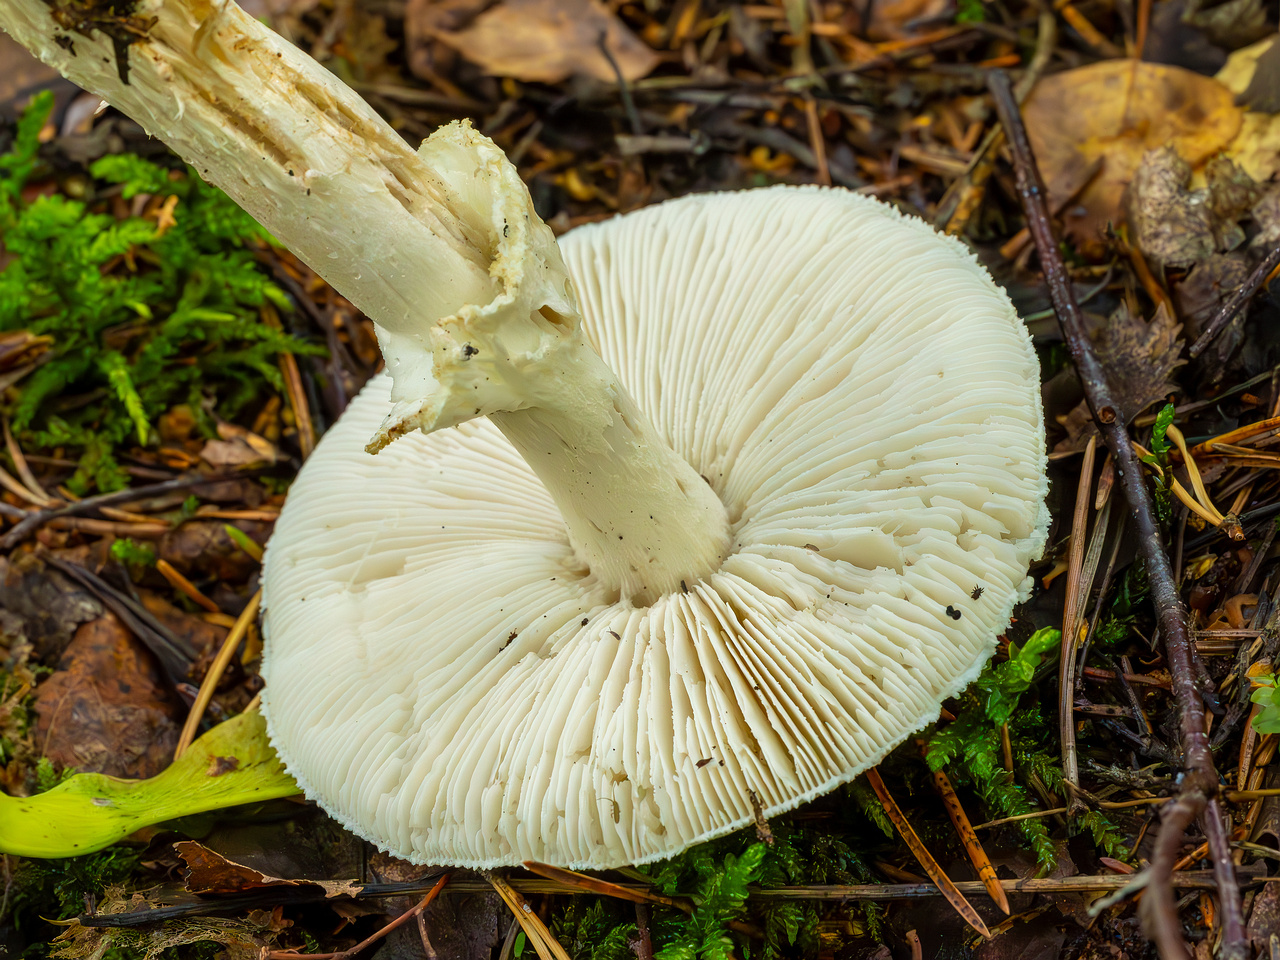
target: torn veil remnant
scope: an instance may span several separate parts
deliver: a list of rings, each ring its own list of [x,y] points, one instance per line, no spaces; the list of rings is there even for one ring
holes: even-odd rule
[[[487,867],[529,859],[586,868],[654,860],[754,821],[752,794],[769,817],[851,779],[938,715],[940,702],[973,679],[992,650],[1046,537],[1045,464],[1036,357],[1009,302],[961,244],[875,201],[839,191],[797,187],[682,199],[569,234],[558,248],[502,151],[465,125],[443,127],[415,155],[351,90],[225,0],[139,0],[135,13],[158,21],[132,49],[128,86],[108,68],[109,37],[60,47],[44,0],[4,0],[0,27],[164,138],[376,321],[390,376],[375,379],[318,447],[295,484],[265,558],[265,707],[274,746],[310,797],[362,836],[411,860]]]

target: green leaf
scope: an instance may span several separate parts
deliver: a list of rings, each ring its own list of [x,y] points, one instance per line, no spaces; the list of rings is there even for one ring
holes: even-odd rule
[[[295,795],[300,791],[269,744],[264,720],[258,712],[242,714],[221,724],[196,740],[182,756],[154,778],[130,781],[91,773],[74,775],[45,793],[23,798],[0,794],[0,853],[29,857],[72,857],[102,849],[142,827],[188,815],[245,803]]]

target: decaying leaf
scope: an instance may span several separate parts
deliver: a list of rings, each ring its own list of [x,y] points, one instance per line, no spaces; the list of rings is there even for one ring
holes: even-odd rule
[[[1195,170],[1230,142],[1241,126],[1241,110],[1234,105],[1231,91],[1215,81],[1183,69],[1133,60],[1110,60],[1043,78],[1035,87],[1023,107],[1029,135],[1054,208],[1060,207],[1070,194],[1063,186],[1074,178],[1074,172],[1102,157],[1104,167],[1063,213],[1066,235],[1086,249],[1097,248],[1106,223],[1118,221],[1122,195],[1146,151],[1168,145]]]
[[[1256,181],[1266,181],[1280,169],[1280,45],[1274,36],[1232,53],[1215,79],[1237,96],[1235,101],[1248,107],[1248,112],[1243,114],[1240,130],[1223,154],[1237,163]]]
[[[1134,314],[1123,304],[1105,319],[1087,313],[1090,337],[1094,343],[1096,353],[1105,370],[1120,412],[1127,422],[1177,389],[1170,379],[1173,371],[1183,364],[1181,326],[1162,304],[1150,322]],[[1086,404],[1082,402],[1066,416],[1057,418],[1069,435],[1055,446],[1054,453],[1060,455],[1081,450],[1096,430]]]
[[[1164,146],[1145,154],[1125,193],[1125,205],[1131,240],[1136,244],[1153,269],[1187,266],[1205,258],[1214,251],[1214,239],[1207,195],[1202,191],[1192,192],[1185,189],[1192,169],[1172,147]]]
[[[556,84],[576,74],[607,82],[617,79],[612,65],[601,50],[601,38],[626,81],[638,80],[652,71],[659,61],[657,55],[638,38],[599,0],[507,0],[481,14],[468,28],[458,32],[439,32],[437,37],[492,75]]]
[[[1235,292],[1243,283],[1252,269],[1250,261],[1241,253],[1213,254],[1196,265],[1182,282],[1176,285],[1174,292],[1180,317],[1184,320],[1188,338],[1197,337],[1205,324]]]
[[[35,738],[41,752],[60,766],[115,776],[151,777],[167,764],[177,740],[181,715],[154,660],[114,615],[108,613],[80,627],[60,660],[60,669],[37,687],[34,708],[37,717]]]
[[[326,897],[353,896],[360,892],[362,885],[356,880],[334,881],[284,879],[267,875],[250,867],[232,861],[196,841],[181,841],[174,844],[175,850],[186,864],[185,885],[188,891],[201,894],[226,895],[270,887],[321,887]]]
[[[207,441],[200,453],[201,459],[212,466],[222,469],[233,468],[243,468],[262,465],[272,465],[285,458],[276,446],[264,438],[242,427],[221,421],[217,427],[219,439]]]
[[[33,646],[35,659],[55,663],[72,639],[79,625],[95,619],[103,612],[103,607],[89,592],[47,565],[35,553],[17,553],[8,558],[0,558],[0,626],[6,634],[28,640]]]
[[[1228,252],[1242,245],[1247,237],[1239,222],[1261,196],[1261,190],[1251,177],[1229,159],[1214,157],[1205,166],[1206,187],[1194,191],[1187,188],[1191,173],[1190,166],[1170,147],[1163,147],[1146,153],[1124,196],[1124,206],[1131,237],[1153,269],[1190,266],[1203,260],[1216,251]]]

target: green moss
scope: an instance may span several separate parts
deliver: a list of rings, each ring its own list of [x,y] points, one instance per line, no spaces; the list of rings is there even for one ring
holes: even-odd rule
[[[269,323],[271,309],[290,310],[288,298],[258,267],[253,251],[270,241],[264,231],[229,199],[189,170],[169,170],[133,155],[105,156],[89,168],[104,193],[116,189],[126,201],[146,195],[163,201],[168,214],[152,210],[154,219],[113,216],[106,203],[88,203],[56,193],[25,201],[22,190],[38,169],[37,136],[52,102],[38,97],[19,123],[12,149],[0,159],[0,245],[11,260],[0,274],[0,332],[22,330],[52,338],[51,357],[21,382],[7,412],[26,445],[74,450],[80,466],[68,486],[76,493],[123,488],[127,479],[116,458],[122,446],[157,444],[156,419],[172,406],[184,403],[205,420],[200,426],[212,436],[213,414],[228,419],[284,385],[276,362],[281,352],[320,353]]]

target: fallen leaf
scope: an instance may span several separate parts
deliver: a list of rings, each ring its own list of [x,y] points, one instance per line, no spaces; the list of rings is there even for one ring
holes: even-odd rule
[[[450,73],[451,61],[457,57],[453,50],[441,45],[438,38],[443,34],[461,31],[488,7],[492,5],[493,0],[408,0],[405,10],[404,21],[406,53],[410,69],[415,75],[428,80]]]
[[[287,879],[271,876],[247,866],[232,861],[196,841],[179,841],[173,846],[187,866],[184,876],[186,890],[205,895],[230,895],[269,887],[320,887],[326,897],[356,896],[364,886],[357,880],[332,881]]]
[[[1250,273],[1251,262],[1241,253],[1228,254],[1214,254],[1196,265],[1182,282],[1177,284],[1173,291],[1180,316],[1184,321],[1188,338],[1198,337],[1204,325],[1238,289]]]
[[[1150,322],[1134,314],[1123,304],[1106,319],[1086,313],[1089,336],[1094,344],[1096,354],[1105,371],[1120,413],[1127,422],[1177,389],[1170,379],[1173,371],[1185,362],[1181,358],[1182,347],[1181,326],[1162,304]],[[1082,450],[1088,439],[1096,430],[1086,403],[1082,402],[1068,414],[1058,419],[1069,435],[1055,446],[1053,453],[1060,455]]]
[[[2,624],[5,633],[23,638],[33,645],[35,659],[48,663],[56,661],[70,642],[79,626],[100,616],[103,611],[102,605],[85,589],[49,567],[35,553],[19,552],[8,558],[0,558],[0,613],[4,614]]]
[[[294,795],[300,792],[268,742],[265,722],[257,711],[232,718],[199,737],[185,753],[157,775],[144,780],[126,780],[95,773],[78,773],[45,792],[26,798],[0,794],[0,853],[42,858],[76,856],[102,849],[142,827],[203,812]],[[213,777],[208,773],[216,757],[233,757],[238,761],[234,769]]]
[[[658,64],[659,58],[598,0],[508,0],[483,12],[468,28],[458,32],[438,31],[437,37],[490,74],[535,82],[558,83],[573,75],[583,75],[604,82],[616,82],[615,70],[601,50],[601,38],[626,82],[646,77]]]
[[[159,558],[166,560],[186,576],[193,579],[204,577],[231,583],[241,583],[258,570],[259,564],[246,554],[225,531],[226,521],[196,519],[184,523],[164,535],[158,543]],[[240,520],[235,522],[236,527],[244,531],[258,544],[265,544],[272,525],[256,521]]]
[[[1057,928],[1049,917],[1043,915],[1016,925],[1009,930],[989,940],[982,941],[973,952],[974,960],[1057,960],[1066,938],[1065,933]]]
[[[37,687],[34,703],[36,717],[35,742],[43,754],[62,767],[123,777],[148,777],[164,768],[172,754],[182,717],[153,658],[112,613],[108,613],[80,627],[61,658],[58,671]]]
[[[106,955],[138,957],[147,960],[165,955],[169,948],[196,943],[215,943],[224,948],[216,954],[224,960],[251,960],[268,954],[284,924],[273,923],[274,918],[269,911],[256,910],[239,919],[215,917],[180,918],[144,927],[87,927],[75,920],[52,942],[49,956],[58,960],[95,960]],[[109,887],[96,905],[98,915],[113,915],[150,909],[160,905],[139,892],[126,897],[123,887]]]
[[[1266,181],[1280,169],[1280,117],[1276,111],[1280,110],[1280,44],[1272,37],[1232,53],[1215,79],[1234,94],[1238,103],[1246,104],[1249,109],[1243,114],[1240,130],[1224,151],[1224,155],[1238,164],[1257,181]]]
[[[1192,192],[1185,189],[1192,169],[1172,147],[1164,146],[1145,154],[1124,195],[1124,204],[1131,238],[1154,271],[1169,267],[1189,266],[1209,256],[1214,251],[1214,237],[1210,212],[1205,191]]]
[[[220,440],[208,440],[200,452],[201,459],[215,468],[243,468],[262,465],[272,465],[285,458],[278,448],[268,440],[242,427],[224,422],[217,425]]]
[[[1062,206],[1070,195],[1068,186],[1077,170],[1103,158],[1103,168],[1062,215],[1067,235],[1088,251],[1097,251],[1105,225],[1118,219],[1122,196],[1146,151],[1168,145],[1195,170],[1230,142],[1241,127],[1241,110],[1233,104],[1231,91],[1215,81],[1183,69],[1133,60],[1109,60],[1046,77],[1037,83],[1023,107],[1029,135],[1054,209]]]
[[[1267,956],[1270,938],[1280,927],[1280,883],[1267,883],[1257,893],[1253,900],[1247,926],[1247,936],[1256,950],[1264,951],[1263,956]]]

